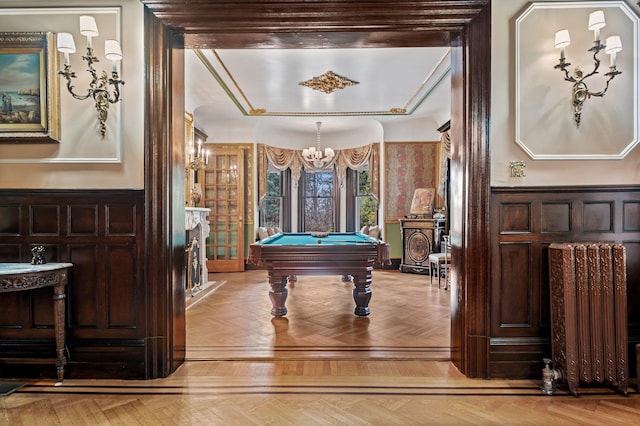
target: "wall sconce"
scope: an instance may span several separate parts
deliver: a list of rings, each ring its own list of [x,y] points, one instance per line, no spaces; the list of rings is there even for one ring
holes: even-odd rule
[[[124,81],[119,78],[117,64],[122,58],[122,52],[118,40],[105,40],[105,57],[113,62],[113,66],[110,79],[103,70],[100,76],[92,64],[99,62],[98,58],[94,55],[92,44],[92,38],[99,35],[95,19],[91,16],[80,16],[80,33],[87,37],[87,47],[86,56],[81,56],[88,64],[88,71],[91,75],[92,79],[85,95],[75,94],[72,79],[77,78],[76,74],[71,69],[69,54],[77,52],[72,34],[68,33],[57,33],[57,50],[64,54],[64,70],[57,72],[67,80],[67,89],[75,99],[84,100],[91,97],[95,102],[95,106],[100,124],[100,133],[104,137],[106,130],[106,122],[108,115],[109,104],[117,103],[120,99],[120,85],[124,85]],[[113,92],[109,92],[108,84],[113,86]]]
[[[204,150],[202,146],[202,141],[203,140],[199,139],[190,150],[188,158],[187,170],[191,170],[196,171],[204,169],[208,163],[209,155],[209,150]]]
[[[622,73],[616,69],[616,53],[622,50],[622,45],[620,37],[616,35],[608,37],[605,44],[601,44],[600,33],[600,29],[606,25],[603,11],[599,10],[591,13],[589,17],[588,29],[594,31],[594,46],[587,50],[593,52],[594,68],[590,73],[586,74],[577,67],[571,76],[566,68],[572,64],[565,61],[565,49],[570,43],[569,31],[565,29],[556,32],[555,37],[555,47],[560,49],[560,56],[559,63],[554,66],[554,69],[559,69],[564,72],[564,80],[573,83],[572,90],[572,100],[574,120],[578,128],[581,121],[581,114],[584,102],[589,98],[593,96],[598,97],[603,97],[609,87],[609,82],[617,75]],[[609,72],[603,75],[607,77],[604,89],[598,92],[593,92],[589,90],[585,81],[589,77],[597,73],[600,65],[600,61],[598,57],[599,52],[604,49],[610,56],[610,61]]]
[[[193,184],[190,189],[192,205],[198,207],[202,198],[202,188],[198,181],[199,171],[204,169],[208,163],[209,155],[209,150],[203,150],[202,144],[202,140],[198,139],[197,143],[194,142],[188,155],[188,162],[184,171],[187,173],[187,180],[190,180],[191,173],[193,173]]]

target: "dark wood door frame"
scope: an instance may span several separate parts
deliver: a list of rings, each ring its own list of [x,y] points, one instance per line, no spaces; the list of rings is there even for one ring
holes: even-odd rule
[[[147,85],[145,154],[145,176],[146,208],[148,309],[150,322],[157,325],[146,361],[150,377],[165,376],[184,360],[184,312],[180,313],[182,302],[176,301],[180,291],[173,283],[182,276],[184,240],[179,231],[184,191],[183,175],[175,165],[183,163],[181,156],[183,139],[177,129],[183,129],[182,74],[180,54],[182,46],[206,48],[280,47],[373,47],[452,46],[452,179],[452,211],[459,213],[451,218],[453,265],[451,348],[452,361],[466,376],[483,378],[488,376],[488,353],[489,225],[490,164],[489,160],[490,48],[490,0],[315,1],[311,2],[258,0],[250,2],[167,0],[141,0],[146,6],[145,17]]]

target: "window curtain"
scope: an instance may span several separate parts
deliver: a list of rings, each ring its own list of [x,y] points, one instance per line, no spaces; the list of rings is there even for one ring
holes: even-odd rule
[[[445,183],[446,179],[447,171],[447,159],[451,157],[451,150],[450,129],[449,129],[441,133],[440,144],[439,156],[438,189],[438,193],[444,201],[444,205],[446,205]]]
[[[379,143],[374,143],[363,147],[340,150],[336,150],[336,155],[326,167],[319,169],[303,158],[301,150],[294,150],[274,147],[258,143],[258,193],[260,203],[266,194],[266,178],[269,165],[282,171],[290,167],[293,185],[297,187],[301,175],[302,169],[311,172],[328,169],[335,165],[339,183],[342,187],[346,174],[347,168],[361,170],[368,164],[370,165],[372,184],[371,193],[378,201],[379,193]]]

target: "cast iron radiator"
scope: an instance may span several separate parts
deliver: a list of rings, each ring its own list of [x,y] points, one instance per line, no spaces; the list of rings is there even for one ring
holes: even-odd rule
[[[623,244],[607,243],[553,243],[549,247],[551,314],[552,358],[554,369],[559,370],[562,376],[559,382],[565,382],[570,392],[577,397],[579,383],[597,385],[606,383],[626,395],[628,383],[627,289],[626,266],[626,253]]]

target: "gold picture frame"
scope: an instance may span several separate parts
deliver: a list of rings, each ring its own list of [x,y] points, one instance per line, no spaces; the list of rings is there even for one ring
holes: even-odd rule
[[[49,32],[0,32],[0,143],[14,144],[31,143],[60,143],[60,117],[58,79],[56,74],[57,66],[57,55],[55,49],[55,35]]]

